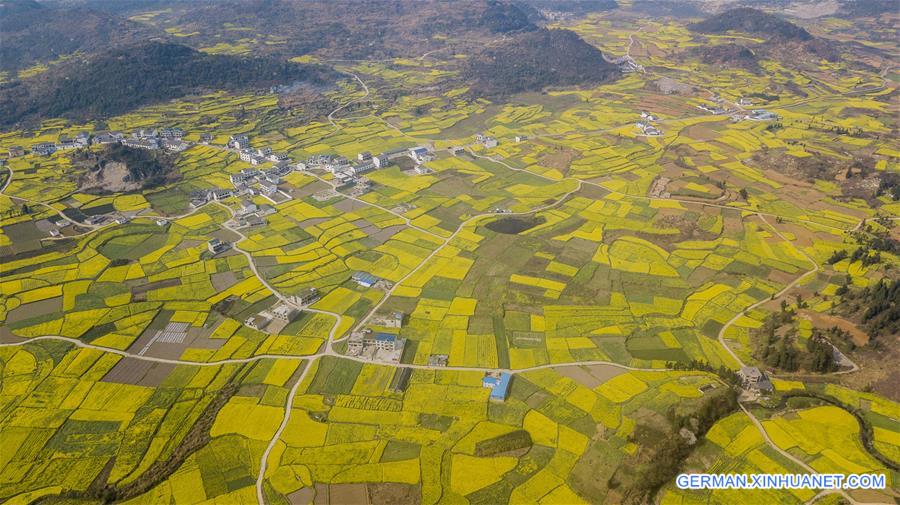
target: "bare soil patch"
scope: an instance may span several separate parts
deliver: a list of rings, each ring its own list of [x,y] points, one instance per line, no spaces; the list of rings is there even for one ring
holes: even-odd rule
[[[560,374],[573,379],[592,389],[597,387],[615,377],[624,373],[624,369],[610,365],[589,365],[585,366],[571,366],[561,367],[556,369]]]
[[[800,316],[811,321],[816,328],[828,328],[836,326],[850,334],[854,344],[860,347],[866,345],[869,341],[869,336],[852,322],[837,316],[818,313],[804,309],[799,311]]]

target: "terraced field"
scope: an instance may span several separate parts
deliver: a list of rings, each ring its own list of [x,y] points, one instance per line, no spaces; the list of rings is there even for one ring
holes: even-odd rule
[[[760,58],[761,72],[703,64],[686,50],[749,36],[698,36],[679,21],[605,13],[558,22],[609,54],[634,58],[644,68],[592,89],[553,89],[494,101],[472,97],[456,78],[462,54],[437,53],[415,58],[331,62],[347,77],[323,96],[337,104],[328,116],[296,122],[274,93],[238,96],[220,92],[147,107],[98,124],[47,118],[36,129],[0,132],[0,148],[32,151],[4,159],[0,237],[0,501],[156,503],[351,503],[587,503],[656,500],[660,503],[809,503],[818,490],[687,491],[667,481],[643,490],[655,432],[674,436],[733,388],[734,373],[747,364],[771,370],[774,388],[771,398],[745,398],[699,432],[680,469],[724,473],[884,473],[887,490],[841,492],[859,503],[896,499],[898,470],[874,457],[861,440],[870,427],[875,449],[890,461],[900,460],[900,406],[890,370],[868,358],[897,343],[895,333],[847,352],[855,369],[814,377],[770,367],[758,349],[772,314],[824,314],[863,329],[859,314],[845,312],[847,294],[897,280],[898,248],[853,254],[875,236],[896,242],[900,203],[877,184],[900,171],[895,75],[841,62],[797,62]],[[83,190],[84,170],[63,150],[41,157],[33,148],[79,132],[182,127],[186,149],[174,155],[177,177],[163,185],[127,194]],[[241,134],[288,157],[291,166],[323,154],[355,159],[359,153],[401,153],[391,165],[366,172],[367,189],[356,194],[321,166],[290,169],[274,183],[278,192],[195,200],[198,193],[235,186],[233,177],[255,168],[227,143]],[[354,335],[368,329],[406,342],[395,363],[353,352]],[[850,411],[825,403],[789,401],[775,409],[780,394],[808,388],[861,412],[865,426]],[[805,351],[821,317],[797,317],[793,348]],[[492,400],[485,373],[510,373],[508,398]],[[210,54],[248,54],[260,39],[202,48]],[[742,120],[744,98],[777,115],[777,121]],[[814,27],[827,35],[839,26],[823,18]],[[416,146],[424,146],[430,160],[414,162]],[[659,136],[635,126],[651,120]],[[312,288],[316,298],[297,303]],[[360,282],[360,271],[377,280]]]

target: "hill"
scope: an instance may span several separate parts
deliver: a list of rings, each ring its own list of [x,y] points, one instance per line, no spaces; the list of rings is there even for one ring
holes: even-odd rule
[[[776,56],[795,57],[799,54],[806,54],[816,58],[822,58],[833,62],[840,58],[840,52],[832,41],[814,37],[806,30],[777,16],[751,8],[743,7],[726,11],[699,22],[688,25],[688,29],[698,33],[719,35],[734,32],[746,33],[765,40],[765,44],[759,48]]]
[[[541,11],[568,14],[576,16],[585,15],[594,12],[599,12],[611,10],[618,8],[618,3],[614,0],[520,0],[521,3]]]
[[[760,70],[756,55],[752,50],[744,46],[732,43],[717,45],[695,47],[685,52],[690,56],[698,58],[703,63],[709,65],[716,65],[737,68],[741,68],[752,72],[756,72]]]
[[[573,32],[566,30],[542,29],[512,37],[498,45],[484,49],[464,65],[462,75],[471,86],[472,93],[478,96],[500,96],[529,91],[538,91],[546,87],[557,86],[591,85],[611,81],[620,73],[615,65],[605,61],[600,50],[584,41]]]
[[[265,57],[253,58],[206,54],[178,44],[151,42],[110,51],[84,61],[77,61],[62,65],[34,78],[0,85],[0,123],[11,124],[32,118],[66,117],[83,120],[119,114],[141,106],[207,90],[240,91],[300,82],[323,86],[332,81],[336,75],[332,70],[316,65],[302,65]]]
[[[176,179],[175,156],[164,151],[153,151],[128,147],[120,144],[105,145],[101,151],[78,150],[71,157],[74,165],[85,168],[85,173],[79,178],[79,190],[86,192],[97,192],[101,193],[138,190],[154,187]]]
[[[140,39],[156,35],[155,31],[146,27],[110,14],[82,7],[58,7],[46,6],[33,0],[4,0],[0,5],[0,70],[12,72],[75,53],[91,53],[124,44],[133,43]]]
[[[897,0],[846,0],[840,5],[839,14],[844,17],[876,17],[886,13],[896,13],[898,8]]]
[[[724,34],[731,31],[747,33],[767,40],[794,41],[806,41],[814,38],[806,30],[794,24],[779,17],[756,9],[744,7],[729,10],[713,16],[702,21],[688,25],[689,29],[696,32],[710,34]]]
[[[208,47],[222,44],[249,47],[256,53],[278,55],[290,57],[312,53],[326,58],[347,59],[376,59],[419,55],[425,52],[444,47],[449,43],[492,39],[502,34],[538,29],[523,11],[513,3],[495,0],[460,0],[452,2],[437,0],[398,1],[389,0],[224,0],[220,2],[188,4],[174,3],[170,11],[163,12],[149,21],[158,29],[175,28],[185,33],[196,33],[188,39],[193,48]],[[247,32],[266,34],[253,42],[247,42]],[[276,44],[265,44],[267,38],[280,41]]]

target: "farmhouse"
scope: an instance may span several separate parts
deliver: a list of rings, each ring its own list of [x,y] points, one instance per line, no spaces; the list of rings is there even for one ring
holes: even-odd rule
[[[476,143],[480,143],[486,148],[493,148],[497,146],[498,142],[496,138],[479,133],[475,137]]]
[[[212,238],[208,243],[208,249],[213,255],[218,254],[226,250],[230,247],[228,243],[216,238]]]
[[[390,160],[386,154],[382,154],[372,157],[371,161],[376,168],[384,168],[390,164]]]
[[[351,184],[356,181],[353,175],[348,172],[339,172],[334,175],[334,184],[335,188],[342,188]]]
[[[230,197],[233,195],[233,191],[229,189],[218,188],[210,190],[208,194],[208,199],[214,201],[219,201]]]
[[[115,132],[99,132],[93,137],[92,142],[95,145],[103,145],[117,143],[121,141],[124,137],[121,133]]]
[[[399,363],[405,347],[406,339],[400,338],[396,335],[381,332],[375,333],[370,329],[366,329],[362,331],[354,332],[348,340],[348,351],[350,355],[359,356],[370,360],[391,363]]]
[[[487,372],[482,381],[482,386],[485,388],[491,389],[490,398],[492,400],[504,401],[508,398],[511,376],[508,372]]]
[[[738,374],[742,381],[742,384],[745,389],[760,391],[772,391],[773,387],[767,375],[757,367],[751,367],[743,366],[738,373]]]
[[[127,138],[122,141],[123,145],[134,148],[144,149],[151,150],[157,150],[160,146],[158,138],[139,138],[133,137],[131,138]]]
[[[74,139],[64,135],[60,135],[58,139],[56,146],[57,150],[64,150],[73,149],[79,146]]]
[[[249,148],[249,137],[246,135],[232,135],[229,140],[228,146],[238,150],[241,150]]]
[[[274,195],[278,190],[278,186],[270,181],[264,180],[259,183],[263,195],[268,196]]]
[[[246,320],[244,324],[249,327],[258,330],[262,330],[271,320],[263,314],[257,314],[250,317]]]
[[[163,128],[159,130],[159,136],[163,138],[174,139],[181,139],[184,135],[184,131],[180,128]]]
[[[429,151],[426,147],[418,146],[420,147],[410,148],[409,151],[409,156],[418,163],[422,163],[431,160],[432,158],[429,153]]]
[[[250,169],[244,169],[239,173],[230,175],[230,181],[236,186],[245,183],[258,176],[260,172],[258,170]]]
[[[287,322],[291,319],[294,313],[294,309],[286,305],[282,304],[274,308],[271,312],[274,318],[282,321]]]
[[[350,161],[343,157],[338,157],[331,160],[324,165],[324,169],[329,172],[333,173],[343,172],[350,168]]]
[[[244,215],[252,213],[257,211],[258,209],[257,205],[249,200],[243,199],[238,210],[238,214]]]
[[[365,162],[351,167],[350,171],[357,176],[367,173],[375,169],[375,165],[371,162]]]
[[[169,151],[180,152],[186,150],[191,145],[179,139],[172,138],[170,139],[163,139],[162,144],[163,148]]]
[[[159,132],[155,129],[138,129],[133,132],[132,137],[136,139],[155,139],[159,137]]]
[[[25,152],[22,146],[11,146],[8,151],[8,154],[10,158],[14,157],[23,156]]]
[[[48,156],[56,151],[55,145],[50,143],[39,143],[32,146],[31,151],[35,154],[43,156]]]
[[[320,294],[316,288],[307,288],[296,294],[289,297],[289,301],[295,305],[299,306],[303,306],[308,305],[315,302],[320,298]]]
[[[768,121],[780,119],[777,114],[761,109],[756,109],[751,111],[751,113],[745,116],[745,120],[746,119],[757,121]]]

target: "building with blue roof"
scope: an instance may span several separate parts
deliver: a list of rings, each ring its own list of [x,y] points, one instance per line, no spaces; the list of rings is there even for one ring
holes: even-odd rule
[[[397,336],[392,334],[380,332],[375,334],[374,340],[374,344],[377,349],[394,350],[396,345]]]
[[[482,384],[485,388],[491,389],[490,400],[505,401],[508,397],[512,374],[505,372],[488,372],[483,379]]]
[[[372,287],[377,283],[379,279],[373,275],[369,273],[359,271],[361,272],[356,272],[352,275],[352,279],[356,282],[361,286],[368,288]]]

